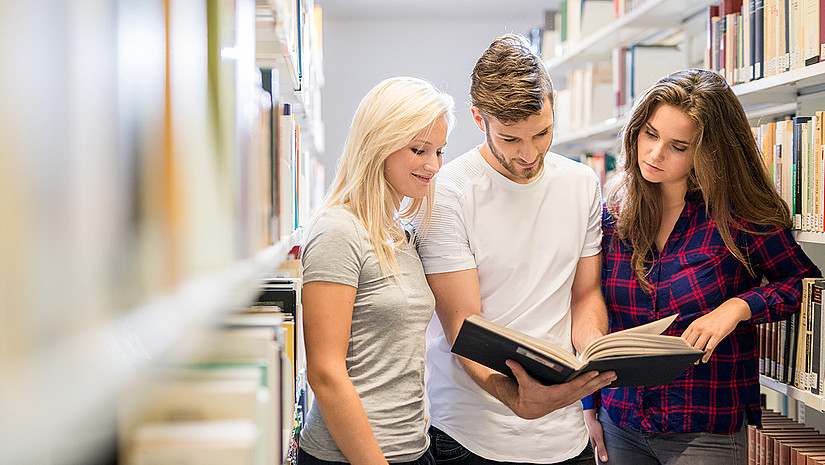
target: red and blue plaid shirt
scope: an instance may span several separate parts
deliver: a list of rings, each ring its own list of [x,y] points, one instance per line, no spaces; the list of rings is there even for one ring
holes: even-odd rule
[[[662,433],[701,431],[728,434],[738,431],[743,423],[743,414],[749,410],[759,425],[761,418],[757,365],[756,324],[786,319],[799,308],[802,277],[820,277],[820,272],[795,241],[790,231],[747,225],[749,229],[769,234],[750,234],[740,230],[733,231],[734,240],[750,261],[757,276],[752,278],[745,267],[727,249],[711,216],[706,213],[704,200],[687,194],[685,206],[662,252],[654,250],[651,270],[648,276],[653,291],[648,295],[638,284],[631,266],[632,248],[618,239],[611,245],[615,229],[614,218],[604,209],[602,289],[609,312],[611,332],[640,325],[676,313],[680,315],[665,333],[680,337],[692,321],[716,308],[730,298],[739,297],[750,305],[752,320],[742,323],[718,345],[709,361],[693,366],[667,386],[603,389],[600,401],[615,424],[637,431]],[[769,284],[760,286],[764,276]]]

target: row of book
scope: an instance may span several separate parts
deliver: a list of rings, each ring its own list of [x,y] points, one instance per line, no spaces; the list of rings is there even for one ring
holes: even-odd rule
[[[762,324],[757,327],[759,347],[759,373],[781,382],[818,395],[825,393],[825,357],[822,356],[823,342],[825,335],[825,319],[823,315],[822,299],[825,288],[825,279],[804,278],[802,300],[799,312],[787,320]]]
[[[794,421],[778,413],[763,409],[762,414],[762,428],[758,428],[754,425],[747,425],[748,465],[816,465],[825,463],[825,435],[813,428]]]
[[[280,465],[286,462],[294,432],[300,421],[300,414],[294,407],[303,390],[296,382],[303,362],[295,324],[295,316],[300,298],[300,280],[275,280],[266,282],[254,304],[220,318],[193,342],[198,354],[180,361],[170,360],[152,367],[152,371],[120,393],[117,411],[119,462],[129,465],[170,464],[216,464]]]
[[[708,68],[718,71],[732,84],[740,84],[811,65],[825,59],[822,49],[825,40],[825,2],[818,0],[722,0],[719,4],[708,7]]]
[[[607,24],[620,18],[642,4],[645,0],[562,0],[556,9],[544,11],[543,26],[532,29],[529,35],[530,42],[536,52],[546,61],[564,55],[566,51],[574,47],[578,42]]]
[[[794,229],[808,231],[825,231],[825,167],[825,120],[825,111],[816,111],[813,115],[789,117],[785,120],[761,124],[753,129],[758,144],[761,149],[764,163],[777,190],[788,205],[794,218]]]

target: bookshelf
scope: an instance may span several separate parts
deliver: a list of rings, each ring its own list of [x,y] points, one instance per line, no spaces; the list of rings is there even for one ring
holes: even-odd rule
[[[612,49],[647,41],[654,37],[660,36],[663,30],[680,27],[684,19],[704,9],[715,2],[714,0],[702,0],[687,2],[680,0],[646,0],[635,8],[594,33],[582,38],[578,43],[569,45],[561,56],[550,59],[545,64],[554,82],[563,81],[568,71],[591,62],[610,60]]]
[[[825,397],[819,395],[815,395],[810,392],[799,389],[795,387],[777,381],[764,375],[760,375],[760,384],[764,387],[772,390],[778,393],[803,403],[807,406],[821,412],[825,412]]]
[[[317,140],[317,90],[323,84],[314,18],[321,18],[311,1],[208,0],[201,2],[99,0],[91,10],[86,5],[64,4],[58,14],[45,14],[36,3],[0,5],[0,37],[17,46],[4,60],[5,73],[0,79],[0,216],[0,371],[0,463],[109,463],[117,454],[117,402],[122,391],[167,364],[192,362],[219,319],[251,303],[264,280],[276,276],[301,238],[301,227],[308,215],[311,184],[324,181],[315,176],[312,157],[324,148]],[[296,29],[278,36],[290,46],[279,46],[278,88],[265,93],[259,68],[271,67],[265,52],[256,57],[257,34],[267,37],[258,25],[259,10],[268,8],[270,25],[287,24],[292,13]],[[303,137],[282,179],[277,179],[278,135],[272,123],[286,101],[300,108],[295,128]],[[288,223],[276,207],[280,199],[296,208]],[[286,199],[283,185],[301,182]],[[283,55],[302,46],[303,56]]]

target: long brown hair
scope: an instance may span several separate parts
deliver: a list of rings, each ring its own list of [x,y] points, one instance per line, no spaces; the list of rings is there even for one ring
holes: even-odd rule
[[[697,130],[694,146],[694,165],[688,177],[688,191],[703,199],[728,250],[756,276],[744,252],[735,245],[731,231],[747,229],[741,222],[786,229],[792,225],[788,207],[775,190],[761,159],[758,147],[741,104],[725,80],[715,72],[697,69],[687,69],[662,78],[639,99],[623,129],[621,170],[607,186],[607,207],[616,220],[614,236],[633,247],[631,264],[640,285],[647,293],[651,290],[647,275],[653,246],[663,215],[660,185],[644,180],[638,165],[638,136],[658,104],[666,104],[677,108],[695,122]]]

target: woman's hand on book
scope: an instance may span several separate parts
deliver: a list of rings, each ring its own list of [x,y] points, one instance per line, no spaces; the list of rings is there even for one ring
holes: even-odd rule
[[[507,360],[507,364],[513,372],[517,382],[516,395],[505,404],[518,416],[525,419],[536,419],[560,408],[567,406],[600,389],[606,387],[616,379],[615,373],[611,372],[598,373],[594,371],[585,373],[566,383],[547,386],[540,383],[528,375],[518,362]]]
[[[748,321],[751,317],[751,312],[749,306],[743,299],[733,298],[728,300],[712,311],[698,318],[690,324],[681,337],[695,348],[706,351],[701,360],[702,363],[707,363],[718,344],[734,330],[740,321]]]

